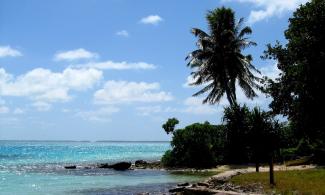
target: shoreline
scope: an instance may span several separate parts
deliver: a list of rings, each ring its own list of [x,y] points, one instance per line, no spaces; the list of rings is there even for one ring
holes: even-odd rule
[[[246,194],[250,194],[254,195],[259,194],[263,194],[263,190],[254,185],[247,187],[232,184],[229,181],[232,177],[243,174],[256,172],[255,167],[250,165],[220,165],[214,168],[205,169],[183,168],[177,168],[163,167],[160,161],[150,161],[138,160],[132,164],[128,170],[149,170],[166,171],[172,174],[178,174],[186,176],[192,176],[197,178],[197,181],[186,181],[182,183],[176,182],[173,184],[166,185],[167,189],[163,190],[161,194],[175,194],[179,195],[184,194],[222,194],[227,195]],[[303,170],[312,169],[316,168],[316,165],[300,165],[294,166],[278,165],[274,165],[274,171],[280,171]],[[267,166],[260,166],[260,172],[269,172],[269,167]],[[137,194],[151,194],[156,192],[145,191]],[[154,186],[157,184],[153,183],[151,184],[145,184],[148,186]],[[99,168],[94,166],[91,168]],[[142,188],[142,185],[137,186]]]
[[[248,194],[252,195],[263,194],[263,190],[254,188],[257,186],[245,187],[236,185],[229,183],[230,179],[235,176],[243,174],[256,172],[255,167],[249,166],[237,166],[238,168],[235,168],[236,166],[228,165],[222,165],[214,168],[208,170],[215,171],[219,170],[221,172],[215,175],[214,175],[203,181],[195,183],[178,184],[175,188],[169,190],[170,193],[179,195],[184,194],[216,194],[231,195]],[[305,170],[312,169],[316,168],[316,165],[302,165],[294,166],[276,165],[274,167],[274,171],[282,171],[301,170]],[[260,172],[268,172],[269,168],[266,166],[260,166]]]

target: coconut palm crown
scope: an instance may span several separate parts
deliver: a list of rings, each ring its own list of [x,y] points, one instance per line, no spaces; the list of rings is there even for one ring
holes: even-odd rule
[[[236,90],[236,82],[238,84],[248,98],[252,99],[257,96],[256,92],[253,90],[259,88],[259,78],[255,76],[252,72],[253,71],[260,73],[251,63],[252,59],[251,55],[246,55],[242,54],[242,50],[250,46],[254,46],[257,44],[249,40],[246,35],[253,33],[250,27],[246,27],[242,28],[243,18],[241,18],[237,24],[235,20],[234,12],[230,9],[222,7],[208,12],[206,17],[209,29],[209,34],[198,28],[193,28],[192,32],[198,39],[197,43],[198,49],[190,53],[185,59],[189,61],[188,65],[193,71],[191,74],[194,81],[189,85],[203,85],[204,87],[192,96],[197,96],[202,94],[208,92],[207,96],[203,101],[203,103],[207,103],[214,104],[219,102],[225,93],[230,105],[237,105]]]

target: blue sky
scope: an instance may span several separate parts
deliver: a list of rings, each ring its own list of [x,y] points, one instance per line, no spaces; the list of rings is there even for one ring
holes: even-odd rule
[[[186,86],[190,71],[186,66],[185,58],[188,53],[196,48],[195,43],[196,39],[190,32],[191,28],[196,27],[206,30],[207,26],[205,18],[207,11],[222,6],[230,7],[235,10],[237,19],[244,17],[247,25],[252,26],[253,34],[249,37],[259,45],[244,51],[253,55],[255,64],[264,74],[274,78],[278,73],[274,61],[264,61],[260,59],[267,43],[273,43],[277,40],[285,44],[283,32],[288,27],[288,19],[296,7],[307,0],[206,0],[202,1],[190,0],[173,1],[169,0],[134,0],[58,0],[54,1],[34,0],[25,1],[15,0],[1,0],[0,5],[0,139],[91,140],[166,140],[171,139],[162,131],[161,124],[170,117],[176,117],[181,121],[179,128],[194,122],[210,121],[215,124],[220,123],[223,107],[228,104],[223,99],[219,105],[201,105],[201,99],[190,97],[198,88]],[[261,95],[252,101],[248,101],[239,90],[239,101],[252,106],[258,105],[266,109],[270,100]]]

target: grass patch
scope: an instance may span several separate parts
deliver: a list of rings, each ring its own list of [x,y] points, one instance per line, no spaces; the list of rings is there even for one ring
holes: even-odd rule
[[[310,164],[310,163],[312,159],[312,157],[310,156],[304,156],[306,157],[302,157],[298,159],[292,160],[285,162],[286,166],[292,166],[305,165]]]
[[[275,178],[276,186],[273,188],[270,187],[269,182],[269,175],[267,172],[259,173],[251,173],[239,175],[232,178],[231,181],[232,183],[243,186],[248,186],[253,184],[257,184],[262,185],[263,189],[267,194],[274,191],[281,194],[313,194],[311,195],[325,194],[325,169],[313,169],[311,170],[287,171],[279,171],[275,172]]]

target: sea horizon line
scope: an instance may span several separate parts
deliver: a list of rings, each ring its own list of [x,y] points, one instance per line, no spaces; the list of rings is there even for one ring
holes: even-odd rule
[[[32,142],[171,142],[167,140],[57,140],[55,139],[51,140],[43,139],[45,140],[39,139],[5,139],[0,139],[0,141],[8,141],[25,142],[29,141]]]

